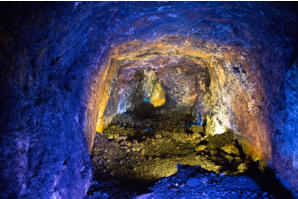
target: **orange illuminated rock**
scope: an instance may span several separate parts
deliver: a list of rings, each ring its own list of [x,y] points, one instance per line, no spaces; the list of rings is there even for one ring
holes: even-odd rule
[[[265,162],[270,159],[271,155],[270,137],[269,128],[265,119],[265,113],[257,107],[263,107],[264,93],[260,74],[251,68],[255,63],[255,59],[246,50],[241,48],[202,41],[185,37],[166,37],[150,41],[137,41],[125,43],[111,50],[109,58],[98,79],[98,90],[96,106],[98,110],[97,131],[102,132],[116,114],[125,112],[133,109],[140,99],[149,102],[155,107],[164,105],[173,109],[186,110],[191,110],[192,114],[202,118],[206,123],[207,133],[211,135],[220,134],[232,129],[243,145],[246,153],[250,155],[254,160],[261,160]]]

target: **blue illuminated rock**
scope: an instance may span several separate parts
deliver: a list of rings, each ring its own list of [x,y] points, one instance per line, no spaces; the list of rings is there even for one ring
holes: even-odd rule
[[[83,198],[87,191],[91,180],[90,152],[94,139],[99,115],[104,115],[104,109],[99,108],[108,102],[100,101],[109,88],[106,84],[100,91],[100,75],[109,59],[109,53],[117,46],[134,41],[142,41],[140,45],[168,37],[183,38],[194,38],[207,45],[204,52],[219,53],[217,47],[210,44],[246,49],[249,53],[243,55],[243,65],[229,67],[229,75],[238,79],[245,86],[246,67],[250,70],[252,79],[248,81],[263,91],[260,95],[236,95],[241,103],[234,104],[237,113],[243,112],[243,106],[253,112],[261,112],[265,119],[257,117],[245,117],[245,114],[230,114],[241,132],[254,132],[245,134],[248,143],[257,143],[257,150],[251,149],[251,154],[272,159],[273,168],[280,173],[281,179],[291,190],[298,191],[297,180],[297,63],[292,64],[297,54],[297,12],[295,3],[289,3],[284,6],[278,3],[250,2],[233,3],[203,2],[82,2],[24,3],[0,3],[0,97],[1,101],[0,130],[0,198]],[[225,80],[220,74],[216,80],[227,91],[232,90],[225,87]],[[266,127],[265,134],[259,133],[259,127],[251,124],[259,122]],[[127,105],[120,103],[118,111],[122,113]],[[252,100],[262,102],[262,106],[252,106]],[[183,102],[192,100],[191,95],[185,97]],[[176,52],[174,47],[163,52]],[[107,73],[112,73],[115,67],[111,67]],[[178,44],[187,47],[188,42]],[[203,61],[207,57],[197,57]],[[191,87],[187,87],[186,91],[191,91]],[[248,86],[245,92],[251,90]],[[236,57],[229,57],[232,61]]]

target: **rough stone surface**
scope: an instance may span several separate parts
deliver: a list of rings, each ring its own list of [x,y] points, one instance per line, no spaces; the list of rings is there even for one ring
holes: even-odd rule
[[[298,173],[298,134],[298,89],[298,60],[296,59],[291,67],[288,68],[284,82],[285,90],[285,103],[283,107],[277,112],[275,120],[275,131],[273,145],[274,146],[273,151],[274,151],[272,160],[273,162],[273,166],[281,175],[281,180],[286,187],[290,188],[290,182],[298,190],[297,172]],[[287,168],[286,170],[283,168]]]
[[[188,199],[205,199],[214,198],[219,199],[223,198],[232,199],[238,198],[259,199],[272,199],[287,198],[292,199],[291,193],[283,188],[280,184],[274,180],[274,176],[267,175],[267,179],[263,174],[243,175],[233,176],[233,177],[206,171],[198,166],[194,167],[191,167],[183,165],[177,165],[178,169],[178,173],[172,176],[160,180],[151,185],[148,185],[148,189],[144,190],[127,188],[130,186],[127,182],[120,183],[113,180],[107,180],[100,183],[93,181],[89,193],[86,197],[86,199],[128,198],[141,199],[152,199],[157,198],[166,199],[168,198],[179,199],[183,198]]]
[[[94,179],[102,179],[103,176],[111,174],[114,178],[127,179],[137,182],[150,182],[165,177],[173,175],[177,172],[176,164],[193,165],[199,165],[206,170],[224,173],[230,175],[235,175],[244,172],[252,162],[250,158],[244,154],[242,149],[232,132],[227,132],[223,134],[211,135],[207,135],[203,129],[200,133],[200,137],[194,136],[195,132],[191,131],[191,128],[187,127],[193,117],[178,112],[161,114],[151,104],[151,111],[142,109],[145,112],[141,116],[140,113],[134,114],[117,115],[110,125],[104,130],[103,134],[97,134],[93,147],[91,155],[93,166]],[[152,114],[152,118],[147,116]]]
[[[0,160],[1,198],[82,198],[88,189],[91,177],[91,170],[88,150],[92,148],[98,117],[103,119],[106,104],[109,98],[104,93],[109,91],[109,87],[101,88],[102,72],[108,64],[111,52],[122,44],[127,45],[123,50],[129,49],[129,41],[141,41],[145,46],[166,37],[187,38],[194,38],[209,46],[203,50],[218,55],[218,51],[212,47],[231,47],[249,53],[242,55],[245,65],[227,65],[227,58],[236,59],[232,56],[223,57],[219,66],[227,66],[226,70],[218,73],[237,78],[237,82],[244,87],[248,82],[248,88],[256,88],[257,94],[251,94],[249,89],[234,96],[239,99],[232,110],[246,114],[235,114],[237,130],[244,135],[249,144],[256,141],[257,150],[250,150],[253,156],[271,158],[272,146],[272,165],[280,174],[281,179],[293,190],[297,190],[297,126],[295,122],[297,118],[297,81],[296,64],[292,64],[297,55],[297,7],[295,3],[288,3],[285,7],[277,3],[252,2],[248,3],[170,2],[132,2],[128,3],[104,2],[81,3],[77,2],[61,3],[1,3],[0,14],[0,56],[1,70],[0,74],[1,116]],[[226,82],[224,78],[211,76],[216,84],[210,85],[216,87]],[[191,95],[186,95],[183,102],[192,102]],[[111,67],[107,73],[112,74],[117,67]],[[163,52],[175,53],[175,48]],[[230,53],[229,49],[222,48],[223,52]],[[191,86],[185,89],[189,94]],[[203,61],[208,57],[200,56]],[[160,79],[161,85],[167,84]],[[255,107],[252,101],[257,102]]]

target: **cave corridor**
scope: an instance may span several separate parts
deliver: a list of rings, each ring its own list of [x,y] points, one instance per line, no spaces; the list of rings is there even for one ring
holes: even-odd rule
[[[193,199],[214,198],[298,198],[298,41],[298,2],[76,2],[0,2],[0,56],[1,66],[0,75],[1,123],[0,148],[0,199],[39,198],[67,199],[128,198],[144,199],[181,198]]]

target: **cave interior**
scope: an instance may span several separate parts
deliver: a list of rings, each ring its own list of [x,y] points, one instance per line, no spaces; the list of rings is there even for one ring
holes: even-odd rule
[[[134,198],[138,199],[165,198],[298,198],[298,53],[298,24],[297,20],[298,6],[297,2],[280,3],[276,2],[44,2],[16,2],[12,3],[0,3],[0,60],[2,65],[0,72],[1,121],[0,154],[0,198],[82,198],[86,199],[109,198]]]

